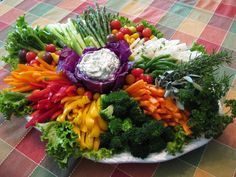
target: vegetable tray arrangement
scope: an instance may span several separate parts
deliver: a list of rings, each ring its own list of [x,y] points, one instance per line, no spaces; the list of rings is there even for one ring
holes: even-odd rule
[[[81,15],[74,19],[68,19],[67,23],[50,24],[42,28],[29,26],[22,15],[18,18],[14,30],[9,33],[5,45],[8,55],[0,59],[11,66],[11,73],[3,80],[10,86],[0,92],[0,111],[7,120],[13,116],[30,118],[25,128],[36,127],[42,132],[41,140],[46,142],[46,152],[54,158],[62,168],[66,167],[70,158],[84,157],[103,162],[113,162],[114,157],[120,158],[130,156],[132,162],[149,162],[162,161],[163,153],[171,158],[177,157],[180,152],[186,152],[202,145],[212,138],[219,136],[236,115],[236,100],[222,100],[230,87],[229,81],[231,76],[227,75],[219,76],[217,73],[220,66],[225,63],[230,63],[232,59],[229,53],[222,51],[218,53],[207,54],[205,47],[194,43],[190,48],[178,40],[167,40],[156,27],[143,20],[137,24],[122,16],[108,12],[106,8],[96,5],[96,9],[89,7]],[[227,114],[220,113],[220,100],[230,109]],[[125,162],[130,158],[120,161]],[[202,141],[198,140],[203,137]]]

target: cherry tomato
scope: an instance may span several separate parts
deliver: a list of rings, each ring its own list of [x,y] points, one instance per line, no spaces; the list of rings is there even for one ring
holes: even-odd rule
[[[113,29],[112,31],[112,35],[113,33],[114,35],[118,33],[119,31],[117,29]]]
[[[136,26],[136,30],[139,32],[142,32],[144,30],[144,26],[140,24]]]
[[[85,91],[86,90],[82,87],[79,87],[77,90],[78,95],[84,95]]]
[[[90,91],[86,91],[84,94],[84,96],[87,96],[91,101],[93,97],[93,95],[91,91]]]
[[[146,37],[150,37],[152,34],[152,32],[150,28],[145,28],[142,32],[143,36]]]
[[[60,55],[61,54],[61,50],[57,50],[55,53],[55,54]]]
[[[54,44],[48,44],[47,46],[46,44],[46,49],[44,49],[48,52],[55,52],[56,50],[56,48]]]
[[[132,75],[136,77],[140,77],[142,73],[143,75],[144,71],[144,70],[140,68],[136,68],[131,71]]]
[[[40,63],[37,59],[32,60],[30,61],[30,65],[36,64],[37,65],[41,64]]]
[[[122,32],[118,32],[116,35],[116,38],[119,40],[123,40],[124,38],[124,34]]]
[[[146,75],[146,79],[145,77],[147,83],[152,84],[153,80],[152,76],[150,75]]]
[[[146,82],[150,84],[152,83],[153,79],[150,75],[142,74],[139,78]]]
[[[135,76],[132,74],[128,74],[125,79],[127,84],[129,85],[133,84],[136,80]]]
[[[115,29],[119,30],[121,27],[121,25],[120,21],[116,20],[113,20],[110,24],[112,29]]]
[[[26,57],[27,62],[29,63],[36,58],[37,54],[35,52],[29,51],[31,52],[27,52]]]
[[[123,32],[121,33],[131,35],[132,33],[130,29],[129,28],[125,28],[123,26],[120,30],[120,32]]]
[[[100,97],[100,94],[99,93],[95,93],[93,96],[93,99],[96,100]]]
[[[138,80],[142,80],[141,79],[145,81],[146,77],[145,79],[145,74],[142,73],[142,75],[141,73],[139,77],[138,78],[137,76]]]

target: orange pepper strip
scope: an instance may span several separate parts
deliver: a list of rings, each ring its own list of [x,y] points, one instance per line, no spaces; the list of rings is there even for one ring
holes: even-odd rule
[[[15,92],[26,92],[30,91],[34,89],[34,87],[30,85],[25,86],[16,88],[14,88],[10,89]]]
[[[42,63],[42,66],[49,70],[54,71],[55,71],[55,67],[54,67],[50,65],[41,59],[39,58],[37,59],[40,63],[41,65]]]

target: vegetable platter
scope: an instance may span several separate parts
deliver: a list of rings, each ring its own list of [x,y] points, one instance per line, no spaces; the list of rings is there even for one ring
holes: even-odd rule
[[[15,29],[8,34],[5,47],[9,54],[0,59],[11,66],[11,73],[3,80],[10,86],[0,92],[0,111],[5,119],[9,119],[13,116],[20,117],[28,117],[26,128],[35,127],[42,132],[41,140],[46,142],[46,152],[55,159],[62,168],[66,167],[70,158],[83,157],[106,163],[145,162],[158,162],[175,158],[205,144],[211,139],[219,136],[236,115],[236,100],[230,100],[221,101],[230,111],[226,114],[220,113],[219,101],[224,97],[230,87],[229,80],[231,76],[227,75],[218,76],[218,69],[222,64],[231,62],[232,58],[226,51],[208,54],[203,46],[195,43],[190,47],[178,40],[167,40],[156,27],[144,20],[137,24],[118,14],[108,12],[106,8],[97,6],[95,8],[89,7],[80,15],[74,19],[68,19],[67,23],[48,24],[44,27],[31,27],[25,20],[24,16],[20,16],[16,22]]]

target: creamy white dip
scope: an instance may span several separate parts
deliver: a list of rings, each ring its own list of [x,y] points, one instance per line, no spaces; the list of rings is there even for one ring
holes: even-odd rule
[[[77,66],[81,72],[88,76],[89,78],[97,80],[107,80],[113,77],[115,72],[116,72],[120,65],[120,61],[116,54],[108,49],[101,49],[97,51],[95,51],[92,53],[85,54],[82,59],[82,60]]]

